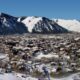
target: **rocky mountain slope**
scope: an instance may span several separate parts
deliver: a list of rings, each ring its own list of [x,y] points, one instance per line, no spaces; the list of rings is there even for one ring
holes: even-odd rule
[[[1,13],[0,16],[0,33],[1,35],[14,34],[16,33],[17,35],[17,33],[20,34],[28,32],[27,27],[25,27],[25,25],[17,21],[17,17],[14,17],[4,13]]]

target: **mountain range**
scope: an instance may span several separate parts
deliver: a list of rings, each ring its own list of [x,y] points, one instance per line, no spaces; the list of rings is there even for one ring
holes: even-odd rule
[[[0,16],[0,34],[3,35],[12,34],[16,34],[31,33],[46,33],[44,34],[53,33],[66,33],[71,31],[80,32],[80,22],[77,20],[70,20],[56,19],[51,20],[51,19],[44,17],[30,16],[15,17],[5,13],[1,13]]]

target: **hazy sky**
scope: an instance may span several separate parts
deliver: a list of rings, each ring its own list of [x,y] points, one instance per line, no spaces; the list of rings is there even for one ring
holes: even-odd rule
[[[51,18],[57,18],[72,19],[80,19],[80,0],[0,0],[0,12],[4,12],[15,16],[45,16]]]

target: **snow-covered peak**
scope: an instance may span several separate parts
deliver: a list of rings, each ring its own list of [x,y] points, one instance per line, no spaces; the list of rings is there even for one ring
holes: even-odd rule
[[[21,22],[24,24],[25,24],[26,27],[28,27],[28,30],[31,34],[31,32],[36,33],[61,33],[59,32],[63,33],[61,32],[66,32],[68,31],[57,24],[57,23],[45,17],[40,17],[31,16],[27,17],[24,17],[20,18],[22,17],[18,18],[18,20],[16,21]]]
[[[75,19],[71,20],[58,19],[54,19],[54,21],[55,21],[60,25],[65,28],[71,31],[80,32],[80,22],[79,21]]]
[[[38,23],[41,19],[42,21],[42,17],[37,17],[31,16],[33,17],[28,17],[22,21],[26,26],[29,26],[28,30],[30,31],[28,32],[32,32],[32,30],[35,25],[36,23],[37,25],[37,21]]]

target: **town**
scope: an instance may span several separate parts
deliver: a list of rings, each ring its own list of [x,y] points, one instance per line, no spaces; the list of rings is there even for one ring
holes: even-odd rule
[[[59,77],[64,75],[65,72],[65,76],[68,73],[72,73],[79,72],[80,70],[80,33],[66,33],[64,34],[43,34],[28,34],[18,35],[14,35],[0,36],[0,68],[0,73],[10,73],[14,71],[17,72],[22,73],[27,75],[31,75],[33,77],[41,77],[46,78],[47,76],[45,75],[49,74],[52,77]]]

